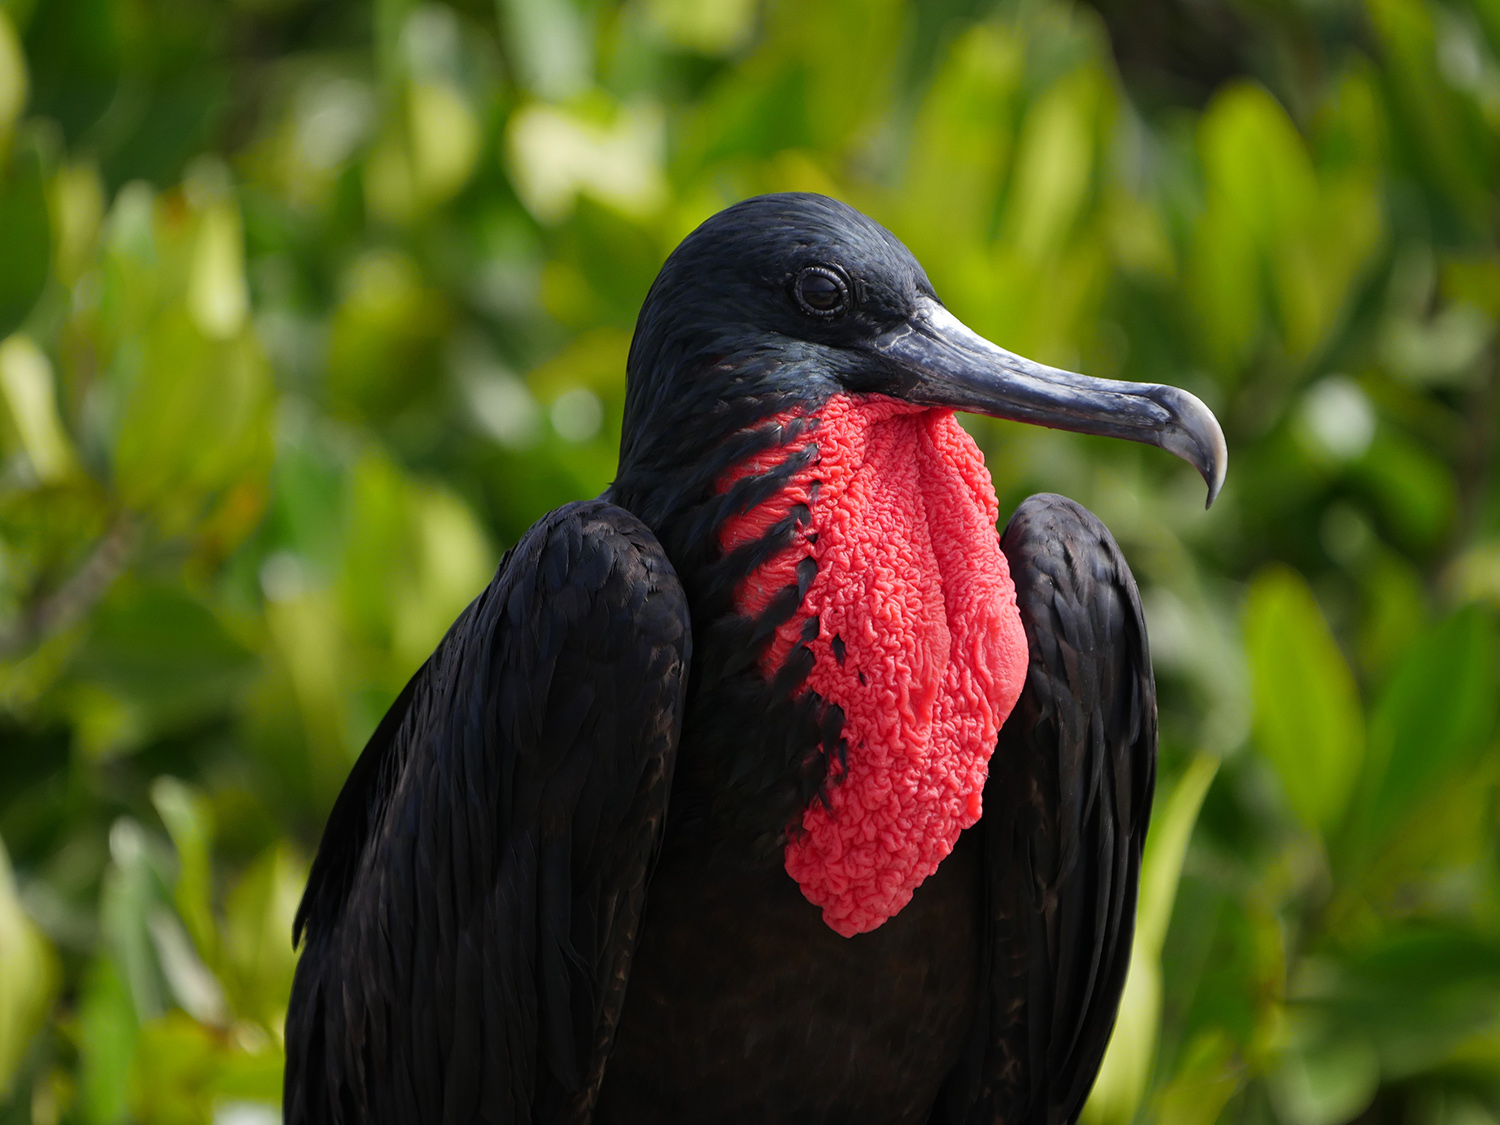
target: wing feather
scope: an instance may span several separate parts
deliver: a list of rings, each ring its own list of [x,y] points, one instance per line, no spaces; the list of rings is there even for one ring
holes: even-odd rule
[[[985,991],[970,1048],[946,1088],[938,1120],[1013,1125],[1069,1125],[1076,1121],[1103,1059],[1128,967],[1141,858],[1154,784],[1156,741],[1155,691],[1138,591],[1119,548],[1098,518],[1065,497],[1044,494],[1030,498],[1017,509],[1002,538],[1030,651],[1027,681],[1017,706],[1001,731],[983,797],[982,838],[986,908]]]
[[[306,941],[287,1018],[287,1125],[328,1122],[505,1122],[567,1120],[585,1115],[598,1088],[623,996],[650,864],[663,823],[678,739],[690,649],[687,601],[656,539],[632,514],[600,500],[559,508],[530,530],[401,694],[365,749],[331,815],[295,926]]]

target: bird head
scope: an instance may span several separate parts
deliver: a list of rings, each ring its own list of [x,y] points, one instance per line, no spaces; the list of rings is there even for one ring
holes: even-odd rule
[[[1006,351],[966,327],[939,300],[923,269],[908,249],[885,228],[843,203],[812,193],[782,193],[744,200],[703,222],[669,257],[646,297],[630,351],[622,468],[646,453],[652,435],[679,430],[683,408],[703,403],[761,402],[769,414],[795,403],[813,407],[836,394],[879,394],[923,406],[965,411],[1071,431],[1116,437],[1158,446],[1194,464],[1208,485],[1208,504],[1218,495],[1227,468],[1227,448],[1217,420],[1200,399],[1176,387],[1101,379],[1046,366]]]

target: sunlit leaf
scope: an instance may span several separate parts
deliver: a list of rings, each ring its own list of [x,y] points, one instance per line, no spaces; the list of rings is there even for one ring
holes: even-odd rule
[[[412,84],[408,109],[414,181],[423,203],[429,206],[445,202],[460,190],[473,172],[481,141],[479,122],[459,91],[449,82],[427,80]]]
[[[9,137],[25,106],[29,86],[26,62],[16,30],[7,12],[0,8],[0,157],[4,156],[8,146]]]
[[[325,590],[297,590],[282,598],[270,601],[265,609],[268,633],[290,679],[295,710],[309,754],[299,765],[309,772],[317,799],[329,805],[342,785],[357,749],[347,721],[345,687],[350,678],[349,659],[342,624],[334,601]]]
[[[1289,1125],[1334,1125],[1354,1119],[1372,1100],[1380,1078],[1380,1061],[1374,1048],[1355,1028],[1343,1027],[1332,1033],[1314,1015],[1298,1012],[1292,1018],[1291,1039],[1272,1078],[1271,1087],[1275,1104]]]
[[[148,925],[159,965],[165,982],[177,1006],[201,1023],[215,1027],[224,1026],[228,1017],[223,991],[218,981],[202,960],[178,917],[166,907],[158,907],[149,914]]]
[[[1221,1028],[1210,1028],[1198,1034],[1185,1051],[1182,1063],[1156,1101],[1153,1119],[1159,1125],[1214,1125],[1229,1100],[1245,1079],[1245,1066],[1237,1059],[1234,1042]]]
[[[16,1071],[47,1014],[57,984],[58,966],[51,946],[27,915],[18,895],[8,853],[0,840],[0,1105],[9,1094]]]
[[[201,794],[174,778],[161,776],[151,787],[152,800],[177,849],[178,868],[174,899],[177,910],[202,956],[212,961],[217,954],[215,924],[212,912],[212,869],[211,850],[214,830],[211,807]]]
[[[159,1015],[165,1008],[165,986],[150,930],[152,912],[169,899],[153,844],[137,821],[123,817],[117,820],[110,830],[111,865],[104,878],[99,909],[100,924],[108,953],[126,988],[134,1018],[141,1022]]]
[[[903,193],[901,234],[914,251],[938,271],[982,269],[983,247],[992,238],[996,199],[1005,181],[1014,144],[1015,108],[1024,75],[1024,55],[1020,39],[998,27],[982,25],[967,30],[952,46],[921,107]],[[933,277],[942,292],[947,279],[940,272]],[[958,253],[940,254],[939,247],[953,247]]]
[[[340,413],[383,420],[437,392],[438,345],[448,325],[448,313],[440,294],[427,285],[416,263],[408,255],[376,249],[355,259],[344,273],[342,296],[329,324],[327,379],[333,407]]]
[[[667,42],[707,54],[728,53],[743,45],[754,30],[756,6],[752,0],[650,0],[646,9],[649,23]]]
[[[129,1089],[130,1110],[136,1119],[166,1125],[200,1125],[211,1120],[217,1082],[222,1066],[223,1049],[214,1033],[178,1011],[143,1025],[131,1070]]]
[[[765,63],[789,62],[805,75],[809,125],[815,148],[837,153],[850,143],[852,134],[889,104],[895,89],[895,70],[905,27],[903,5],[897,0],[830,0],[814,4],[775,4],[766,6],[766,34],[760,45],[760,56]],[[753,76],[755,65],[753,60],[745,69]]]
[[[114,1125],[125,1120],[127,1111],[127,1079],[138,1036],[138,1023],[129,988],[111,956],[99,956],[91,962],[84,977],[77,1018],[76,1037],[79,1056],[79,1106],[81,1119],[88,1125]]]
[[[587,84],[591,68],[591,43],[577,9],[567,0],[499,0],[497,6],[507,37],[518,45],[517,57],[521,70],[520,79],[542,97],[563,98],[576,93]]]
[[[1008,235],[1026,255],[1035,258],[1057,250],[1082,208],[1093,170],[1095,118],[1098,114],[1099,90],[1091,75],[1081,74],[1058,84],[1032,106],[1017,143],[1010,202],[1007,212]]]
[[[1091,1125],[1127,1125],[1134,1120],[1147,1086],[1158,1038],[1163,991],[1161,954],[1189,841],[1206,793],[1218,769],[1218,759],[1206,754],[1196,757],[1155,814],[1145,850],[1129,970],[1117,1020],[1103,1063],[1081,1119]]]
[[[1200,127],[1200,142],[1208,185],[1208,204],[1197,239],[1195,270],[1205,287],[1196,293],[1210,331],[1209,345],[1222,361],[1242,361],[1258,327],[1257,306],[1271,297],[1286,346],[1297,357],[1307,356],[1327,335],[1351,297],[1350,289],[1377,246],[1382,224],[1378,197],[1368,169],[1350,158],[1332,175],[1315,168],[1309,149],[1283,107],[1261,87],[1238,83],[1217,94]],[[1351,77],[1351,100],[1358,106],[1363,88]]]
[[[307,866],[290,848],[279,843],[260,856],[230,893],[227,901],[224,933],[227,961],[234,973],[236,1006],[245,1018],[259,1019],[265,1028],[279,1030],[286,1011],[297,955],[291,943],[291,925],[306,882]]]
[[[75,283],[92,258],[103,219],[105,204],[103,189],[97,168],[90,163],[81,162],[61,165],[53,176],[48,191],[55,245],[54,270],[65,284]]]
[[[509,164],[521,198],[537,218],[554,223],[570,213],[580,192],[632,216],[649,216],[665,202],[666,185],[661,172],[663,121],[651,107],[620,109],[613,124],[602,125],[549,106],[537,105],[521,111],[511,119],[508,135]]]
[[[124,501],[151,514],[154,521],[168,533],[182,533],[204,514],[209,502],[242,475],[264,469],[270,445],[270,374],[258,343],[246,337],[218,341],[203,334],[186,306],[175,302],[150,321],[137,351],[114,450],[114,470]]]
[[[205,208],[199,219],[199,228],[193,249],[188,286],[188,305],[195,322],[204,335],[214,339],[229,339],[241,332],[248,314],[248,295],[245,280],[241,230],[238,211],[226,202],[218,201]]]
[[[36,475],[44,484],[65,480],[76,470],[76,454],[58,416],[52,364],[28,337],[18,334],[0,341],[0,396]]]

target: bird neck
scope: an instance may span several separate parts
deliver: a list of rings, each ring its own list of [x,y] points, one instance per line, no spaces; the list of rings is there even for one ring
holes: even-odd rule
[[[767,394],[736,401],[737,420],[710,443],[695,429],[656,429],[657,468],[638,452],[611,495],[653,527],[682,579],[695,624],[692,681],[673,798],[677,826],[779,859],[831,927],[845,936],[874,928],[899,911],[980,814],[982,790],[998,730],[1020,693],[1027,662],[1026,645],[996,527],[998,504],[981,453],[950,411],[926,409],[881,396],[836,394],[808,402]]]
[[[697,627],[734,613],[734,591],[753,561],[741,555],[726,558],[715,531],[726,521],[769,499],[793,471],[798,449],[832,391],[817,391],[819,376],[775,352],[711,349],[678,360],[671,378],[645,378],[632,367],[619,472],[605,497],[632,512],[656,533],[684,586]],[[736,468],[778,450],[784,463],[756,479],[742,479],[727,491],[720,484]],[[689,389],[666,395],[663,385]]]

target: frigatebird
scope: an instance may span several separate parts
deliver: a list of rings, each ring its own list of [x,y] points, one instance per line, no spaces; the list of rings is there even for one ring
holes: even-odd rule
[[[646,297],[631,346],[618,478],[599,498],[557,508],[524,534],[380,722],[331,811],[294,927],[304,941],[286,1025],[286,1122],[995,1122],[1051,1125],[1075,1120],[1100,1064],[1124,981],[1155,768],[1156,696],[1137,587],[1111,534],[1084,508],[1055,494],[1030,497],[998,534],[996,494],[978,448],[953,416],[959,410],[1155,444],[1193,463],[1217,495],[1228,459],[1220,426],[1199,399],[1172,387],[1095,379],[1032,363],[979,337],[945,309],[913,255],[881,225],[826,196],[783,193],[746,200],[708,219],[670,255]]]

